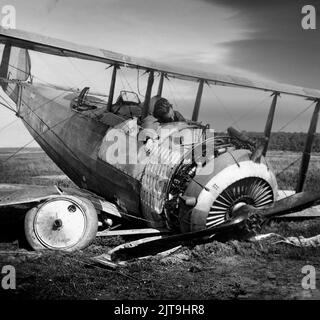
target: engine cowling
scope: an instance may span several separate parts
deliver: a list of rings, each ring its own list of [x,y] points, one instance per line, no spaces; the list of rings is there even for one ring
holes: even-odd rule
[[[214,164],[212,172],[206,174],[206,168],[205,166],[195,174],[185,190],[184,195],[185,198],[195,198],[196,202],[195,206],[190,208],[187,204],[180,206],[179,218],[180,228],[181,232],[197,231],[212,226],[221,224],[231,218],[234,211],[243,205],[248,204],[256,207],[260,207],[272,202],[277,199],[277,184],[275,176],[263,156],[258,163],[250,160],[251,152],[245,149],[238,149],[224,153],[212,160]]]

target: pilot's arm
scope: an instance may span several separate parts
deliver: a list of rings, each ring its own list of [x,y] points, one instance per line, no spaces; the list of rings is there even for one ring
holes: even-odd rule
[[[179,111],[174,111],[174,121],[180,121],[185,122],[186,120],[183,116]]]

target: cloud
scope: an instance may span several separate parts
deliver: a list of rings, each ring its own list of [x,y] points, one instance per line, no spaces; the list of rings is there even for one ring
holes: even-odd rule
[[[47,13],[49,14],[54,10],[57,5],[59,1],[60,0],[46,0],[46,5]]]
[[[306,4],[305,0],[296,0],[298,1],[284,0],[259,1],[249,0],[240,1],[232,0],[201,0],[204,2],[233,8],[238,11],[230,20],[240,20],[244,25],[246,37],[239,40],[220,42],[221,48],[228,49],[229,54],[226,63],[230,66],[245,69],[249,71],[263,75],[276,81],[284,82],[303,86],[320,88],[320,70],[319,66],[320,46],[320,41],[318,41],[320,34],[320,29],[312,31],[303,30],[301,26],[301,18],[302,20],[301,8]],[[319,1],[309,1],[308,4],[314,5],[319,4]]]
[[[265,78],[277,81],[312,87],[320,87],[320,66],[319,62],[320,52],[319,30],[310,32],[303,31],[301,27],[301,6],[307,4],[315,4],[320,1],[307,0],[262,0],[147,0],[70,0],[66,1],[50,0],[10,0],[17,10],[17,28],[79,43],[103,48],[130,55],[143,57],[164,63],[210,72],[225,73],[253,78]],[[41,63],[33,64],[33,71],[41,71],[44,79],[50,81],[55,71],[59,84],[77,84],[93,86],[91,82],[99,83],[99,88],[105,91],[108,86],[108,74],[103,68],[87,67],[81,62],[73,62],[77,70],[72,66],[72,71],[67,72],[64,64],[59,65],[47,58]],[[247,91],[243,94],[235,89],[214,87],[213,89],[223,101],[231,99],[225,103],[230,106],[230,111],[235,117],[247,112],[248,98],[258,96],[255,90]],[[226,112],[217,106],[217,101],[213,100],[214,95],[205,89],[201,109],[205,120],[212,121],[217,129],[223,129],[227,124]],[[191,110],[197,87],[196,83],[182,83],[174,80],[170,83],[176,85],[174,92],[183,97],[190,106],[187,108],[182,102],[180,111]],[[244,122],[247,130],[262,128],[257,115],[255,121]],[[293,105],[290,101],[286,110],[283,114],[283,118],[292,113]],[[136,73],[126,76],[136,89]],[[146,85],[141,79],[141,93]]]

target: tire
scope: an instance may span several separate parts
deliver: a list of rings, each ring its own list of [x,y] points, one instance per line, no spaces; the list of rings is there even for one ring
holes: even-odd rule
[[[88,199],[67,195],[69,196],[60,196],[54,197],[29,210],[25,216],[24,227],[26,239],[31,247],[35,250],[42,250],[47,249],[65,251],[72,251],[84,249],[94,240],[98,229],[98,221],[97,212],[92,203]]]

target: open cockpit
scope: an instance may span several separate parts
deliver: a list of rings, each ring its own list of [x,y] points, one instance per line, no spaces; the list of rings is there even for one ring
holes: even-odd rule
[[[185,118],[177,111],[174,111],[171,104],[164,98],[157,95],[151,98],[149,103],[147,116],[143,118],[143,112],[144,104],[135,92],[131,91],[121,90],[116,102],[109,105],[108,102],[95,95],[89,93],[90,87],[85,87],[71,102],[71,109],[105,124],[112,127],[116,125],[131,119],[136,119],[138,124],[143,127],[147,127],[152,123],[157,123],[159,125],[170,122],[186,122]]]

